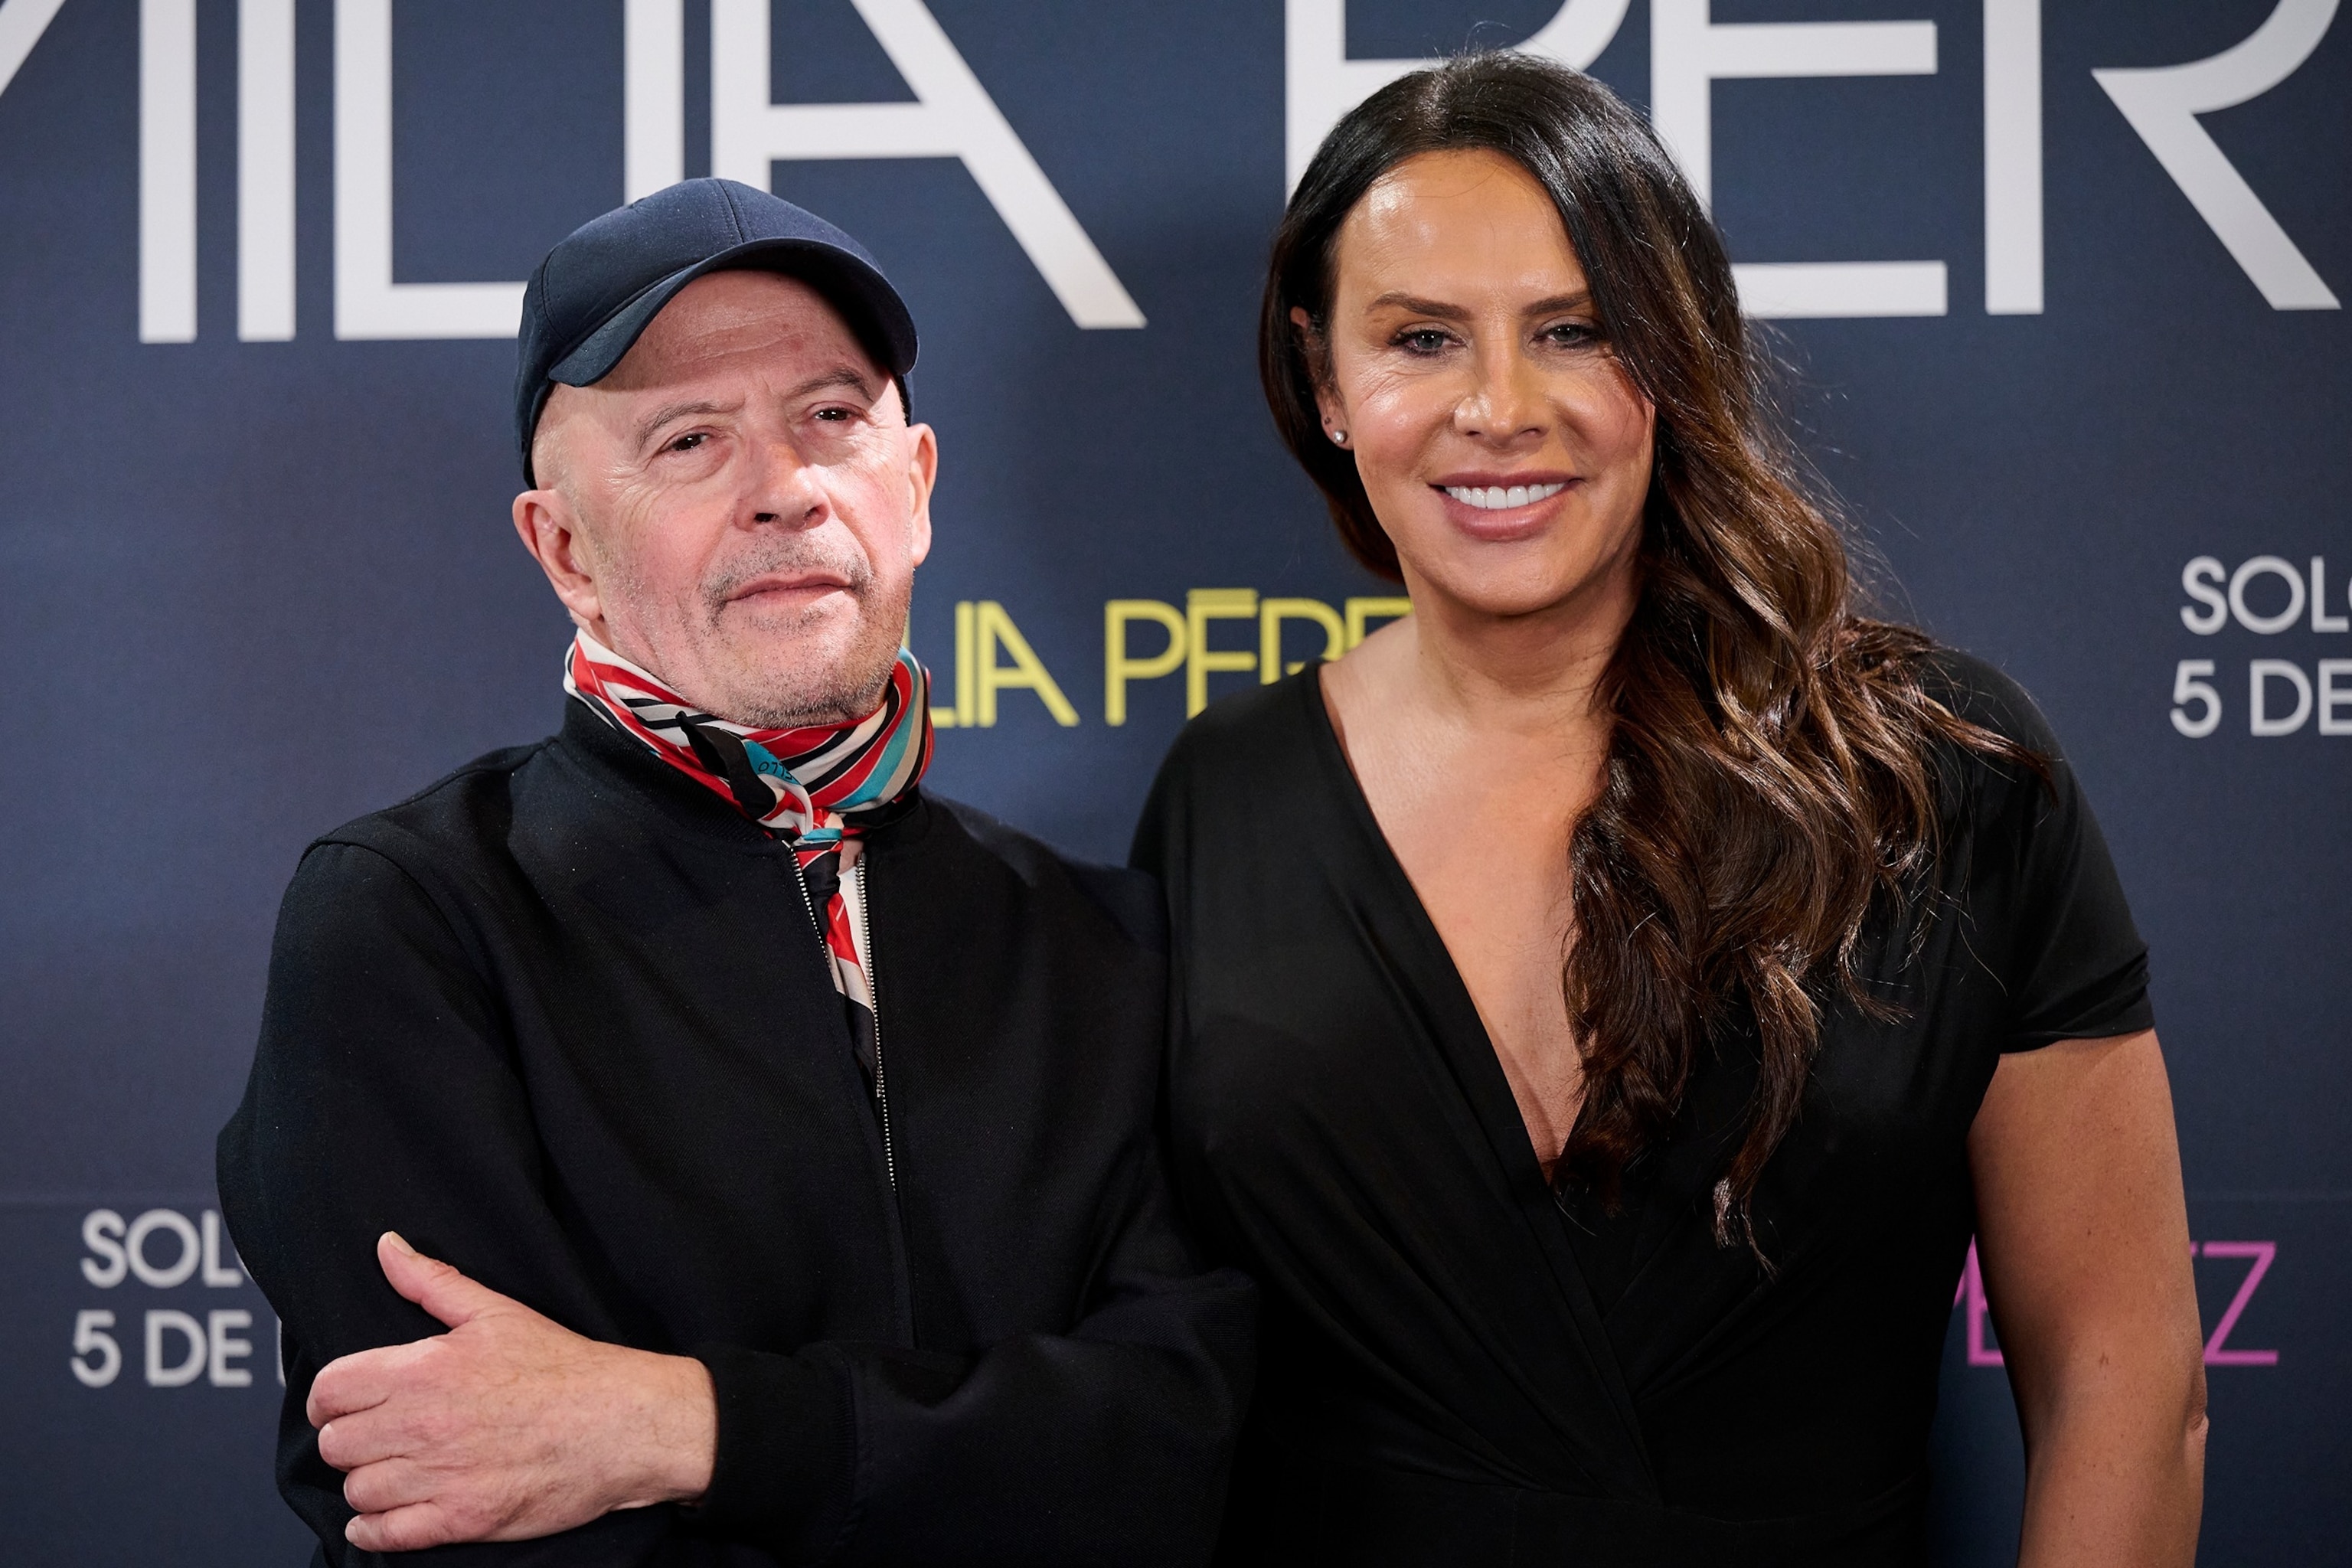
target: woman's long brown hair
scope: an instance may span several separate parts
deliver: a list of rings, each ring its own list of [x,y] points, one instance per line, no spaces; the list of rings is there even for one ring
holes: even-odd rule
[[[1584,1062],[1584,1100],[1558,1168],[1560,1178],[1615,1202],[1624,1171],[1675,1116],[1700,1056],[1751,1016],[1762,1055],[1748,1129],[1715,1191],[1717,1240],[1755,1243],[1748,1205],[1765,1164],[1794,1121],[1832,992],[1883,1011],[1860,987],[1855,963],[1871,912],[1919,896],[1936,847],[1938,815],[1934,754],[1940,742],[2038,766],[2039,759],[1949,711],[1930,691],[1932,643],[1920,632],[1862,616],[1842,533],[1808,491],[1776,416],[1723,246],[1708,217],[1646,122],[1596,79],[1519,54],[1468,54],[1391,83],[1341,120],[1306,172],[1276,237],[1260,329],[1261,374],[1281,436],[1319,487],[1349,552],[1377,574],[1402,580],[1394,547],[1374,515],[1351,456],[1324,439],[1316,402],[1341,222],[1381,174],[1422,153],[1480,149],[1513,158],[1549,191],[1590,283],[1605,342],[1656,410],[1655,465],[1644,511],[1640,602],[1598,691],[1614,721],[1601,796],[1575,825],[1570,852],[1575,938],[1563,962],[1563,993]],[[1316,324],[1311,335],[1294,328],[1294,307]]]

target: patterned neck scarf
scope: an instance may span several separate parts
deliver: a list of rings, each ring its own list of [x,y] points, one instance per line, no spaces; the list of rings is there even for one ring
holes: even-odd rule
[[[792,846],[849,1017],[854,1045],[870,1088],[879,1085],[879,1062],[858,836],[897,816],[909,802],[932,752],[927,674],[910,653],[901,649],[878,708],[852,724],[785,730],[746,727],[703,713],[648,672],[611,652],[583,630],[577,633],[566,661],[564,688],[597,714]]]

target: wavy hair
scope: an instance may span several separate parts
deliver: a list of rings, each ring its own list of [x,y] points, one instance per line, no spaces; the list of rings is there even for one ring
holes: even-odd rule
[[[1765,1164],[1796,1120],[1825,1007],[1838,991],[1874,1014],[1890,1010],[1864,992],[1855,965],[1871,910],[1917,897],[1934,857],[1939,819],[1934,752],[1942,743],[2041,767],[2040,759],[1951,711],[1930,691],[1932,642],[1915,629],[1863,616],[1841,530],[1809,489],[1769,395],[1769,360],[1752,341],[1720,237],[1645,120],[1590,76],[1513,52],[1469,53],[1387,85],[1339,122],[1304,174],[1275,238],[1260,325],[1261,379],[1283,439],[1322,491],[1341,539],[1360,563],[1393,582],[1402,574],[1349,454],[1323,438],[1318,412],[1340,225],[1376,180],[1408,158],[1440,151],[1487,151],[1513,159],[1549,192],[1589,281],[1604,342],[1655,409],[1654,468],[1644,508],[1639,604],[1598,689],[1612,724],[1601,795],[1574,826],[1570,852],[1575,939],[1563,959],[1563,994],[1583,1061],[1584,1097],[1556,1178],[1617,1203],[1626,1166],[1665,1132],[1706,1051],[1752,1016],[1762,1056],[1747,1129],[1714,1190],[1716,1239],[1757,1247],[1749,1204]]]

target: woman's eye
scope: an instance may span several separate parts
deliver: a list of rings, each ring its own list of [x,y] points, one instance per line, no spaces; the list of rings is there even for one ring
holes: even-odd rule
[[[1397,342],[1408,352],[1419,355],[1432,355],[1443,351],[1446,342],[1446,333],[1432,329],[1408,331],[1400,336]]]
[[[689,452],[697,449],[708,442],[709,433],[698,431],[680,436],[669,443],[667,449],[676,452]]]
[[[1549,341],[1558,345],[1572,347],[1583,346],[1599,341],[1599,331],[1591,324],[1576,322],[1561,322],[1547,328],[1543,335]]]

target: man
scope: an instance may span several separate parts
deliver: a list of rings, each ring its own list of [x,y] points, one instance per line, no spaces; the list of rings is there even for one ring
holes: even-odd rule
[[[981,815],[918,790],[931,742],[924,672],[901,648],[913,573],[928,551],[936,440],[907,416],[916,335],[901,300],[847,235],[764,192],[702,179],[589,223],[548,256],[526,292],[516,406],[525,489],[513,519],[576,626],[559,735],[493,754],[310,847],[284,900],[252,1081],[220,1142],[220,1190],[237,1247],[285,1324],[279,1484],[334,1563],[463,1541],[467,1563],[1190,1562],[1208,1554],[1248,1365],[1253,1293],[1238,1275],[1201,1273],[1174,1226],[1154,1137],[1165,984],[1155,894],[1131,874],[1076,866]]]

